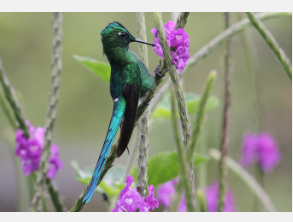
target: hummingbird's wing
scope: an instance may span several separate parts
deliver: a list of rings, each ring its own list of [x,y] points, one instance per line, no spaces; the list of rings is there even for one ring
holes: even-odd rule
[[[126,149],[131,137],[135,122],[136,118],[138,104],[139,98],[139,93],[136,92],[134,83],[131,85],[127,83],[124,83],[122,89],[122,94],[126,102],[126,107],[123,120],[118,143],[118,146],[116,150],[116,156],[119,157],[122,155],[125,150]]]

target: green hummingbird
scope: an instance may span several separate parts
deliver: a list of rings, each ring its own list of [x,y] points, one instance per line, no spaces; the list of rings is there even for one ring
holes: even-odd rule
[[[104,53],[107,57],[111,67],[110,88],[110,93],[114,103],[112,115],[107,134],[89,186],[83,199],[83,202],[88,203],[94,192],[100,177],[103,168],[112,145],[114,139],[120,124],[122,121],[120,135],[116,152],[116,157],[120,157],[127,147],[133,130],[136,118],[138,103],[139,99],[147,95],[148,92],[156,86],[155,79],[149,72],[146,66],[134,52],[130,50],[129,45],[132,42],[137,42],[153,46],[155,44],[150,43],[134,38],[126,28],[119,22],[110,23],[101,33]]]

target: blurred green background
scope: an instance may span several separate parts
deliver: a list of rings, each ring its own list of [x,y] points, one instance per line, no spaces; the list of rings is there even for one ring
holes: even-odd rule
[[[59,148],[64,167],[56,176],[59,190],[67,208],[71,207],[85,186],[74,180],[74,171],[70,165],[71,160],[76,159],[81,167],[96,163],[108,126],[112,110],[112,101],[109,91],[109,86],[74,59],[73,55],[87,56],[107,62],[107,58],[103,56],[100,32],[109,22],[120,21],[136,37],[136,20],[135,13],[64,13],[63,28],[63,61],[61,90],[57,121],[55,125],[55,142]],[[27,119],[35,126],[43,126],[47,107],[50,73],[51,41],[51,13],[0,13],[0,55],[3,65],[12,84],[17,91]],[[259,77],[264,112],[260,113],[266,130],[270,131],[277,141],[283,157],[281,162],[273,172],[265,177],[265,188],[268,192],[278,211],[292,211],[292,92],[292,86],[288,77],[284,72],[267,45],[254,29],[249,27],[246,31],[250,38],[253,50],[250,56]],[[256,127],[255,112],[253,106],[248,71],[243,48],[238,34],[233,40],[233,54],[234,58],[232,82],[232,105],[231,112],[229,153],[235,160],[239,160],[240,155],[242,135],[246,132],[255,132]],[[10,147],[6,137],[14,137],[5,116],[0,111],[0,211],[18,211],[17,202],[16,167],[13,161],[14,157],[14,147]],[[216,36],[224,29],[224,16],[220,13],[191,13],[185,29],[190,37],[190,55],[192,55]],[[185,92],[201,93],[203,86],[210,70],[216,69],[219,75],[211,93],[222,101],[223,95],[223,57],[225,48],[223,45],[202,62],[191,70],[184,80]],[[292,62],[292,17],[286,17],[268,20],[264,22]],[[149,139],[150,157],[160,152],[175,149],[172,130],[170,122],[165,122],[150,132]],[[252,211],[254,204],[254,197],[245,185],[230,172],[229,177],[230,185],[235,192],[238,211]],[[218,148],[220,141],[222,104],[218,108],[208,113],[208,147]],[[84,211],[106,211],[101,196],[95,195]],[[147,40],[153,42],[153,34],[149,31],[155,27],[151,13],[146,13]],[[211,160],[208,164],[208,183],[214,181],[217,176],[217,164]],[[152,71],[158,63],[159,58],[149,46],[149,69]],[[128,157],[127,151],[121,158],[116,159],[115,163],[125,164]],[[170,13],[163,13],[164,24],[170,19]],[[137,43],[132,43],[129,47],[137,53]],[[233,23],[237,22],[239,16],[233,12]]]

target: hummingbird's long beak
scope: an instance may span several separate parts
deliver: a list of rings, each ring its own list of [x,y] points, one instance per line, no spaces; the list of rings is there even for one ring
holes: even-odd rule
[[[154,46],[156,45],[153,44],[139,39],[135,39],[134,42],[137,42],[149,45]]]

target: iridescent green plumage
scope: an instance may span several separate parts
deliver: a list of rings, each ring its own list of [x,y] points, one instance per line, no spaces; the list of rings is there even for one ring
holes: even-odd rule
[[[129,49],[129,43],[136,42],[152,45],[152,44],[134,38],[123,25],[118,22],[114,22],[109,24],[101,33],[102,37],[103,50],[107,57],[111,67],[110,91],[114,104],[112,116],[104,144],[91,180],[83,201],[88,202],[93,194],[99,180],[101,173],[119,126],[122,120],[120,135],[116,152],[117,157],[121,156],[127,147],[133,130],[136,117],[138,103],[139,99],[145,96],[155,85],[155,80],[139,57],[135,53]]]

